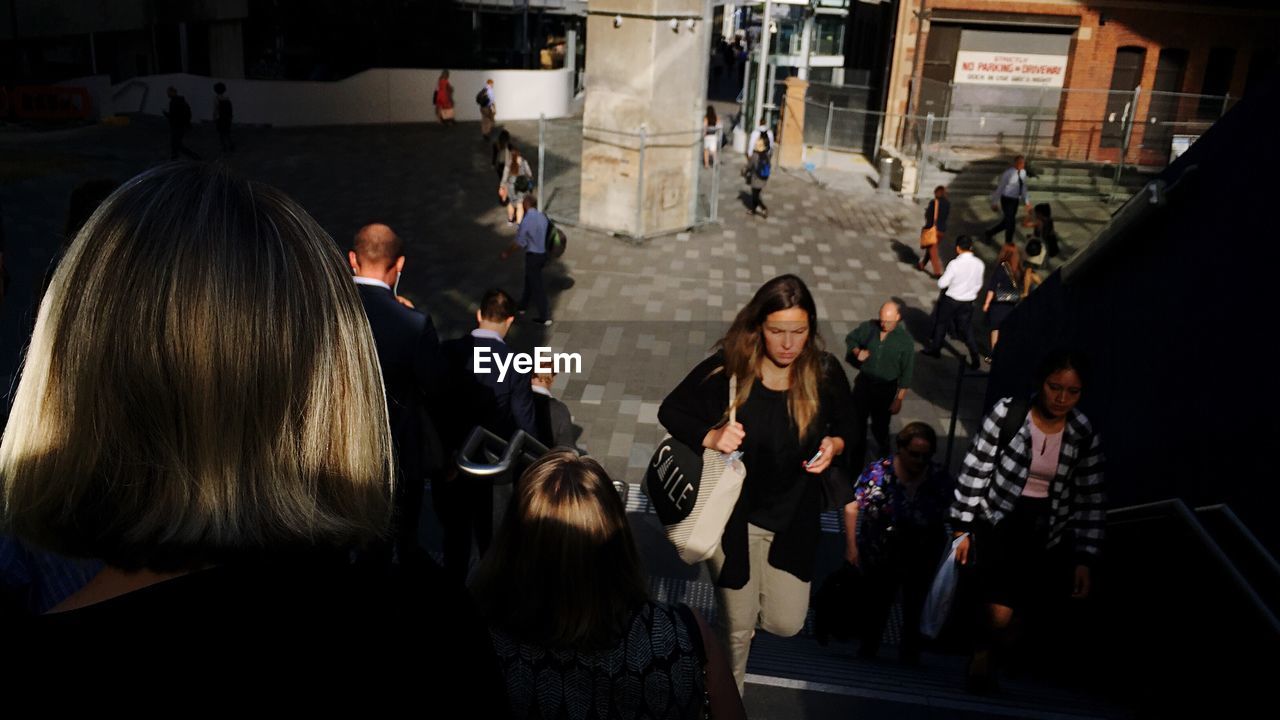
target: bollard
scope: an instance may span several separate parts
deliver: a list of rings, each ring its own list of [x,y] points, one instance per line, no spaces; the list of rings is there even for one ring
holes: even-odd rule
[[[879,177],[877,191],[883,194],[887,194],[892,192],[891,184],[894,172],[894,168],[895,158],[888,156],[882,156],[880,163]]]

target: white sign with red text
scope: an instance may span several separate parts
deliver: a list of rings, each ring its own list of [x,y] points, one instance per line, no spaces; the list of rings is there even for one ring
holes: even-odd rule
[[[1063,87],[1068,57],[1064,55],[1051,55],[978,51],[962,51],[958,53],[954,78],[956,83],[1037,87]]]

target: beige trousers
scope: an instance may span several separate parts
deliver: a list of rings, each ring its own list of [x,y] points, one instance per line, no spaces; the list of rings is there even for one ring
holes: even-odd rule
[[[496,109],[492,103],[488,106],[481,109],[481,126],[482,134],[486,136],[490,135],[494,127],[496,114]]]
[[[750,646],[757,627],[775,635],[786,637],[794,636],[803,629],[810,597],[810,584],[787,572],[769,565],[767,558],[775,533],[753,525],[748,525],[749,580],[743,588],[735,590],[716,587],[718,610],[716,628],[723,644],[729,650],[734,677],[740,693],[744,690],[745,674]],[[713,581],[718,580],[725,558],[722,549],[718,548],[707,564]]]

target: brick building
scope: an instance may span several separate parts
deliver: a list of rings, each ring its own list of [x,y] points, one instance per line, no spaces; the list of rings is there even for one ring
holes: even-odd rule
[[[1147,166],[1164,166],[1175,144],[1194,138],[1275,69],[1280,41],[1280,4],[1263,0],[1189,3],[1124,0],[1033,0],[1025,3],[978,0],[899,0],[897,38],[891,61],[885,144],[908,147],[923,123],[902,117],[936,115],[935,136],[957,147],[1034,148],[1036,155],[1103,163],[1123,162]]]

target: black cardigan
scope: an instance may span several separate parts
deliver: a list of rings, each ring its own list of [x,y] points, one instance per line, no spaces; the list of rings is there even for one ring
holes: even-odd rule
[[[720,424],[728,405],[728,379],[725,373],[711,373],[723,365],[723,356],[719,352],[700,363],[664,400],[659,410],[658,419],[674,438],[695,449],[700,448],[708,431]],[[819,517],[822,507],[821,483],[818,476],[809,474],[796,461],[791,479],[795,483],[803,483],[795,508],[784,528],[777,530],[768,557],[769,564],[806,582],[811,581],[820,531]],[[840,437],[850,446],[852,436],[851,399],[849,383],[839,362],[834,356],[824,353],[818,415],[802,444],[792,427],[788,438],[789,455],[806,460],[815,453],[823,436]],[[747,445],[743,459],[747,469],[746,483],[721,538],[726,561],[716,584],[729,589],[741,589],[750,578],[747,550],[748,517],[755,508],[748,507],[753,464],[757,469],[776,464],[753,457],[753,450]],[[749,439],[753,428],[745,427]]]

